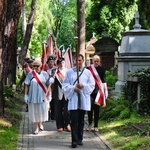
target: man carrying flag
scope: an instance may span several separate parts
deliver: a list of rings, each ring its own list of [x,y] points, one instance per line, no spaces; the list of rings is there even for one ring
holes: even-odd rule
[[[95,55],[92,60],[93,64],[89,66],[88,67],[88,68],[91,72],[95,80],[95,88],[91,95],[91,111],[88,111],[88,120],[89,124],[86,130],[88,131],[91,130],[93,117],[93,112],[94,114],[94,131],[96,132],[100,131],[98,129],[98,122],[100,109],[100,105],[102,105],[102,107],[105,107],[106,105],[106,99],[108,96],[108,92],[106,82],[105,71],[103,67],[101,66],[100,65],[100,57],[97,55]]]

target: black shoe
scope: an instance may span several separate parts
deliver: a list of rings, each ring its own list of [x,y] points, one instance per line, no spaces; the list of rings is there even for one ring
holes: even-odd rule
[[[72,148],[76,148],[78,146],[76,144],[72,144],[71,146]]]
[[[78,142],[79,147],[80,146],[83,146],[83,142]]]

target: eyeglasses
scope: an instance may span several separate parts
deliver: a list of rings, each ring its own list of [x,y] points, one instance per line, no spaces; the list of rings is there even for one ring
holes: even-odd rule
[[[32,67],[41,67],[39,65],[35,65]]]

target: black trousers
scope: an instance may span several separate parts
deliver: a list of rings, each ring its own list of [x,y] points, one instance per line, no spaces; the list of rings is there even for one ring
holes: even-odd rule
[[[49,117],[51,120],[55,120],[55,99],[52,98],[51,102],[50,103],[50,112]]]
[[[98,123],[100,110],[100,106],[96,104],[94,104],[96,96],[96,94],[92,94],[94,95],[91,95],[91,111],[86,112],[88,113],[88,121],[89,125],[91,125],[93,121],[93,113],[94,115],[94,127],[98,127]]]
[[[78,109],[79,110],[70,110],[71,127],[72,145],[73,144],[77,145],[79,143],[77,142],[82,142],[83,138],[84,123],[84,119],[85,113],[86,111]]]
[[[62,128],[66,128],[69,124],[70,126],[70,118],[68,110],[68,101],[63,98],[62,100],[56,100],[55,106],[55,110],[56,122],[57,129]]]

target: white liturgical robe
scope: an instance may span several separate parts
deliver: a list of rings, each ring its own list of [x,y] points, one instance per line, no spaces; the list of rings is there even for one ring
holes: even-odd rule
[[[64,93],[65,97],[65,99],[68,99],[68,110],[77,110],[78,108],[78,93],[73,90],[75,89],[77,82],[74,81],[76,81],[77,77],[76,67],[74,67],[70,69],[66,72],[66,74],[65,78],[62,84],[62,89]],[[91,108],[91,104],[90,95],[94,89],[95,87],[95,81],[91,73],[88,69],[84,68],[81,68],[81,71],[79,71],[79,76],[81,72],[82,72],[81,76],[79,78],[79,83],[81,83],[83,84],[83,88],[81,90],[79,96],[80,94],[80,109],[88,111],[90,111]],[[83,72],[82,71],[82,69],[84,69]],[[75,82],[75,85],[74,83]]]

